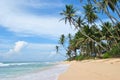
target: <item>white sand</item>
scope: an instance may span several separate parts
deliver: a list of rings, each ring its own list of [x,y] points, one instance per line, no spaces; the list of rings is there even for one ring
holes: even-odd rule
[[[75,61],[70,62],[70,66],[67,71],[60,75],[58,80],[120,80],[120,59],[105,59],[103,60],[86,60],[77,62]]]

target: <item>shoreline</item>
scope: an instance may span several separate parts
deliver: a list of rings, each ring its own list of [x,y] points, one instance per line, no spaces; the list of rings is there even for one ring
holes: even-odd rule
[[[39,69],[39,68],[28,73],[23,73],[19,75],[16,75],[8,77],[0,77],[0,80],[57,80],[60,74],[64,73],[64,71],[66,71],[69,65],[70,64],[64,64],[60,62],[61,63],[57,63],[52,66],[41,68],[43,69]]]
[[[120,58],[114,58],[110,59],[105,59],[91,60],[75,61],[67,62],[69,65],[70,63],[70,65],[66,71],[64,73],[60,74],[58,80],[120,80]]]

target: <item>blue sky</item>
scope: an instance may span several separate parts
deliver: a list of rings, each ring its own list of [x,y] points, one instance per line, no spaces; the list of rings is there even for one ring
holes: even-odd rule
[[[83,6],[84,2],[81,4],[79,4],[79,0],[35,0],[0,0],[0,61],[34,61],[49,60],[47,61],[54,60],[60,60],[65,59],[64,57],[59,55],[60,54],[56,54],[55,47],[58,43],[58,39],[61,34],[63,34],[68,35],[66,34],[70,33],[74,34],[75,31],[67,24],[64,24],[64,21],[59,21],[62,17],[59,13],[65,8],[65,4],[75,4],[75,6],[73,7],[78,8],[76,9],[80,11],[76,12],[81,15],[84,14],[82,9],[78,6]],[[104,17],[100,17],[105,21],[109,21],[107,17],[106,16],[102,16]],[[61,49],[62,54],[65,54],[65,51]],[[96,23],[99,24],[99,22]]]
[[[69,25],[65,25],[64,22],[60,22],[58,21],[62,18],[59,14],[64,8],[65,4],[74,3],[76,3],[76,0],[75,2],[72,0],[51,0],[53,1],[47,0],[0,0],[0,61],[32,61],[51,60],[61,60],[65,58],[61,56],[60,55],[55,53],[55,47],[58,43],[58,39],[61,34],[65,34],[66,35],[69,33],[74,33],[73,29],[70,28]],[[64,54],[64,51],[60,51],[63,52]]]

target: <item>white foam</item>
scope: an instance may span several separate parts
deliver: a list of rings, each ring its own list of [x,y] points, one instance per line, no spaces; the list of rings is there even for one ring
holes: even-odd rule
[[[0,67],[11,66],[17,66],[24,65],[33,64],[37,64],[35,63],[0,63]]]
[[[0,63],[0,67],[7,66],[9,66],[9,64]]]
[[[62,65],[64,64],[60,64],[58,65],[46,70],[40,71],[35,72],[27,74],[28,75],[22,75],[17,77],[7,78],[0,79],[1,80],[57,80],[57,79],[59,75],[60,74],[64,72],[68,67],[69,65],[66,64]]]

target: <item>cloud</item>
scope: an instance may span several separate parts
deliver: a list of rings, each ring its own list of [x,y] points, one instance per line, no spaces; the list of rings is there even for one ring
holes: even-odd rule
[[[55,14],[48,14],[51,13],[57,13],[51,11],[58,8],[60,9],[60,7],[64,7],[60,0],[51,0],[53,1],[47,0],[0,0],[0,28],[1,26],[4,27],[11,32],[11,31],[14,32],[17,36],[14,37],[17,37],[19,35],[23,37],[24,34],[25,38],[27,36],[36,36],[42,38],[40,37],[45,37],[49,39],[50,38],[58,38],[61,34],[65,34],[66,35],[69,33],[74,33],[73,29],[71,29],[67,23],[65,26],[64,22],[65,21],[61,22],[58,21],[62,18],[58,16],[50,16]],[[3,51],[1,51],[1,54],[5,56],[9,56],[12,58],[20,58],[20,55],[22,60],[24,56],[26,60],[27,59],[34,56],[35,58],[33,59],[36,59],[36,55],[37,56],[39,60],[39,57],[41,57],[45,58],[46,56],[47,55],[52,54],[50,55],[55,55],[54,53],[56,44],[50,44],[32,43],[28,43],[24,41],[16,41],[14,45],[9,42],[7,43],[11,44]],[[34,10],[34,9],[41,14],[37,15],[32,13],[35,13]],[[42,9],[44,13],[44,10],[49,11],[45,13],[47,14],[43,14],[42,11]],[[0,47],[6,47],[4,44]],[[20,53],[21,51],[21,54],[19,55],[16,54]],[[25,50],[22,49],[26,48],[25,49]],[[13,46],[12,48],[10,47]],[[15,55],[17,56],[12,56]],[[34,40],[33,42],[35,42]],[[59,16],[59,13],[58,14]]]
[[[14,0],[8,1],[10,0],[2,0],[0,3],[0,25],[2,25],[2,26],[7,28],[9,30],[16,33],[16,34],[25,35],[36,35],[44,37],[49,37],[54,38],[59,37],[59,35],[63,34],[67,35],[69,33],[74,33],[73,29],[72,29],[67,25],[64,24],[64,22],[60,22],[58,21],[62,18],[58,17],[49,15],[51,14],[46,15],[42,16],[44,15],[34,15],[30,13],[25,13],[23,9],[24,8],[20,8],[23,4],[21,0],[20,1],[21,3],[19,3],[19,1]],[[28,2],[32,0],[27,0],[24,4]],[[38,3],[41,4],[43,3]],[[23,0],[22,1],[25,1]]]
[[[30,2],[24,3],[24,5],[30,7],[28,6],[32,7],[31,6],[35,8],[45,8],[43,9],[48,8],[52,8],[50,7],[55,8],[63,7],[65,5],[59,0],[51,0],[53,1],[47,0],[27,0]],[[59,5],[57,4],[55,3],[59,3]],[[42,4],[41,5],[41,3],[42,3]],[[51,5],[52,5],[52,6],[51,7]]]
[[[26,44],[27,46],[27,42],[23,41],[18,41],[17,43],[16,41],[14,48],[11,50],[14,52],[19,52]]]
[[[15,44],[13,48],[9,49],[9,50],[5,55],[4,53],[4,57],[9,57],[20,52],[28,43],[24,41],[18,41],[16,42],[15,43]]]
[[[56,48],[54,47],[58,44],[52,43],[34,43],[23,41],[16,41],[18,42],[14,42],[14,44],[10,44],[13,42],[9,42],[8,44],[4,44],[4,46],[8,46],[8,45],[10,46],[4,49],[6,50],[2,51],[0,49],[0,58],[1,58],[6,61],[7,60],[16,61],[14,60],[23,61],[21,60],[28,61],[33,60],[37,61],[44,60],[60,60],[65,59],[64,54],[65,56],[65,51],[63,51],[60,49],[61,54],[56,53]]]

